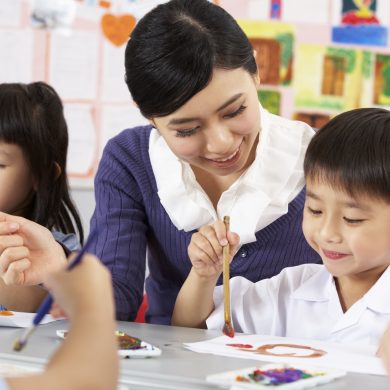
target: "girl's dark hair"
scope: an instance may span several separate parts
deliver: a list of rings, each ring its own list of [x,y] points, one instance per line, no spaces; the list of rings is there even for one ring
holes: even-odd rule
[[[213,69],[217,68],[230,70],[242,68],[255,76],[257,68],[253,53],[253,49],[248,39],[233,17],[220,7],[213,4],[207,0],[172,0],[154,8],[140,20],[133,31],[126,47],[125,58],[126,83],[133,98],[143,115],[148,118],[168,115],[175,111],[197,93],[207,86],[212,76]]]
[[[360,195],[365,195],[390,202],[390,111],[377,108],[360,108],[343,113],[335,117],[316,133],[309,145],[306,154],[304,164],[305,178],[327,183],[343,191],[353,197]]]
[[[52,87],[42,82],[36,82],[29,84],[5,83],[0,85],[0,141],[17,145],[22,149],[25,158],[30,167],[35,185],[35,192],[28,210],[28,215],[23,216],[51,229],[57,229],[64,233],[76,233],[76,228],[81,244],[83,240],[83,232],[80,218],[69,194],[66,172],[66,166],[68,143],[68,134],[67,127],[63,112],[63,106],[59,96]],[[61,170],[58,176],[57,163]]]

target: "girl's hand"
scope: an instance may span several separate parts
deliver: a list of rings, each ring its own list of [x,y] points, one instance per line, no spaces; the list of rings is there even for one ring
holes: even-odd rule
[[[65,254],[60,244],[55,241],[50,231],[44,227],[36,223],[22,217],[13,216],[0,212],[0,276],[6,285],[35,285],[43,282],[48,274],[64,267],[67,262]]]
[[[379,349],[377,353],[378,356],[382,358],[383,363],[390,377],[390,326],[389,326],[383,336],[381,340]]]
[[[201,227],[198,232],[193,234],[188,249],[188,254],[194,269],[198,276],[205,277],[216,277],[222,272],[223,264],[223,247],[229,243],[230,245],[230,254],[232,259],[237,250],[239,242],[239,235],[233,232],[227,232],[223,221],[216,221],[214,224]]]
[[[58,318],[60,316],[65,316],[72,320],[77,320],[77,316],[82,317],[99,315],[102,317],[107,316],[114,319],[114,306],[112,290],[111,274],[105,266],[94,256],[90,254],[85,254],[82,261],[75,267],[71,270],[63,270],[51,273],[46,279],[45,287],[47,287],[55,299],[55,303],[52,308],[51,314]]]

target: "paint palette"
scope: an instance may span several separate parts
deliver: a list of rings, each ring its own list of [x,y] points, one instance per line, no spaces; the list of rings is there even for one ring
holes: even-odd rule
[[[272,388],[297,390],[304,389],[327,383],[335,379],[346,375],[345,371],[337,370],[333,370],[310,367],[294,366],[283,364],[268,364],[260,366],[248,368],[210,375],[206,377],[206,381],[214,384],[228,386],[233,386],[238,389],[254,389],[265,388],[272,389]]]
[[[118,348],[118,353],[121,357],[126,358],[146,358],[160,356],[162,351],[158,348],[138,338],[131,336],[124,332],[120,331],[116,331],[116,335],[118,340],[119,350]],[[68,331],[66,330],[57,330],[56,332],[57,336],[64,339],[67,335]]]

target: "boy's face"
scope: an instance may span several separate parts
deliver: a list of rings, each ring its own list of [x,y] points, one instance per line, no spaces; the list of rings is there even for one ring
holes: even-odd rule
[[[309,179],[307,183],[303,227],[304,234],[311,247],[319,253],[324,264],[332,275],[336,277],[348,276],[363,277],[368,273],[382,273],[390,263],[390,204],[379,199],[363,196],[352,198],[344,192],[337,190],[322,182],[315,182]]]
[[[24,157],[22,150],[19,146],[2,142],[0,142],[0,211],[12,214],[18,214],[18,209],[23,206],[24,201],[27,199],[33,187],[33,182],[30,169]]]

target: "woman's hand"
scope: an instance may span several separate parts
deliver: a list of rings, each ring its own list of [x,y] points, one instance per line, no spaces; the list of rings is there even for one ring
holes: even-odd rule
[[[66,265],[67,261],[65,254],[61,245],[57,243],[48,229],[36,223],[22,217],[17,217],[0,212],[0,276],[6,285],[35,285],[44,282],[47,275],[54,271],[61,269]]]
[[[230,245],[230,254],[232,259],[237,250],[239,242],[239,235],[233,232],[226,232],[226,228],[223,221],[216,221],[214,224],[202,226],[192,237],[188,249],[188,254],[195,271],[199,276],[208,278],[218,276],[222,272],[223,264],[223,247],[229,243]]]

